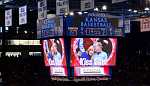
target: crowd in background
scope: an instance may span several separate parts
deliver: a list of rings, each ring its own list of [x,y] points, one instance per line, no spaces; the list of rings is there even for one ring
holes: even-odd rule
[[[131,58],[126,57],[126,61],[124,61],[124,58],[122,58],[118,57],[117,64],[117,66],[113,67],[112,68],[112,79],[107,81],[84,81],[80,82],[70,81],[52,81],[49,74],[48,68],[45,67],[41,57],[36,57],[32,56],[22,57],[20,56],[19,58],[11,57],[5,57],[5,59],[3,59],[1,58],[3,62],[0,62],[3,64],[0,66],[1,68],[4,86],[79,86],[77,85],[86,86],[127,86],[147,86],[150,84],[149,82],[150,72],[149,74],[150,69],[150,65],[149,64],[150,60],[149,56],[134,56]],[[119,60],[121,61],[118,61]]]

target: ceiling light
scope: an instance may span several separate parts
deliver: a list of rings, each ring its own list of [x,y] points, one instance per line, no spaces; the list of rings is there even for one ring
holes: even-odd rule
[[[65,12],[65,16],[69,15],[67,14],[69,13]]]
[[[133,11],[131,10],[133,9],[128,9],[129,12]]]
[[[24,32],[26,35],[28,33],[26,29]]]
[[[74,12],[70,12],[70,15],[73,16],[74,14]]]
[[[136,13],[139,11],[135,10],[132,12]]]
[[[143,10],[148,11],[150,10],[150,8],[147,7]]]
[[[85,14],[89,12],[84,12]]]
[[[82,15],[82,12],[78,12],[79,15]]]
[[[9,30],[9,28],[7,27],[5,27],[5,30]]]
[[[102,8],[102,10],[107,10],[107,6],[105,5],[103,5]]]
[[[98,11],[99,9],[98,8],[94,8],[94,11]]]

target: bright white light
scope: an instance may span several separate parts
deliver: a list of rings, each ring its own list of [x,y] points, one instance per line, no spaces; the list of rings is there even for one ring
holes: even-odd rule
[[[27,34],[28,33],[25,29],[24,33]]]
[[[66,16],[69,14],[66,12],[65,15]]]
[[[98,11],[99,9],[98,8],[94,8],[94,11]]]
[[[70,15],[73,16],[74,14],[74,12],[70,12]]]
[[[139,11],[135,10],[132,12],[136,13]]]
[[[103,5],[102,8],[102,10],[107,10],[107,6],[105,5]]]
[[[143,10],[148,11],[150,10],[150,8],[147,7]]]
[[[5,27],[5,30],[9,30],[9,28],[7,27]]]
[[[47,18],[50,19],[55,18],[57,16],[54,14],[47,14]]]
[[[133,9],[128,9],[129,12],[133,11],[131,10]]]
[[[78,12],[79,15],[82,15],[82,12]]]
[[[30,11],[33,11],[33,9],[30,9]]]
[[[19,28],[20,27],[15,27],[17,28],[16,32],[18,35],[19,31],[18,32]]]
[[[88,13],[89,12],[84,12],[84,14]]]
[[[2,27],[0,27],[0,32],[2,32]]]

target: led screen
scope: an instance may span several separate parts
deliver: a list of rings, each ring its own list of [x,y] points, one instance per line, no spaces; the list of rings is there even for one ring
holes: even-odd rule
[[[87,76],[110,76],[110,71],[109,67],[95,67],[87,66],[89,67],[85,66],[87,67],[83,66],[85,67],[81,66],[83,67],[74,67],[74,74],[75,78],[77,76],[84,76],[82,77]]]
[[[93,13],[89,13],[81,15],[69,16],[66,17],[66,26],[68,29],[67,35],[70,36],[84,36],[82,37],[89,36],[123,36],[123,27],[124,29],[123,21],[123,17],[121,16],[116,17],[110,14],[106,13],[99,13],[95,12]]]
[[[50,66],[50,71],[52,76],[65,76],[67,75],[66,60],[65,52],[64,47],[64,39],[62,38],[55,38],[53,39],[43,40],[43,50],[44,56],[45,66]]]
[[[71,65],[74,66],[112,66],[116,64],[116,46],[117,40],[114,38],[72,38],[71,41]]]
[[[109,67],[112,66],[114,66],[116,63],[116,50],[117,40],[114,38],[72,38],[71,41],[71,66],[74,67],[74,76],[110,76],[110,71]]]

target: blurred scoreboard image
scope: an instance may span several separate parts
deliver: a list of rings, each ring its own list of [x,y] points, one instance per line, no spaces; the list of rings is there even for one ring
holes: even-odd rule
[[[116,62],[116,53],[117,39],[115,38],[72,38],[71,41],[71,65],[74,66],[115,66]]]
[[[116,65],[116,57],[117,39],[115,38],[71,38],[71,65],[74,69],[74,77],[94,77],[92,76],[101,77],[109,77],[111,76],[111,72],[110,67]]]
[[[50,70],[51,76],[67,76],[66,60],[66,58],[64,46],[64,39],[62,38],[50,38],[52,39],[43,40],[42,42],[43,46],[43,50],[45,65],[46,66],[50,67]]]

